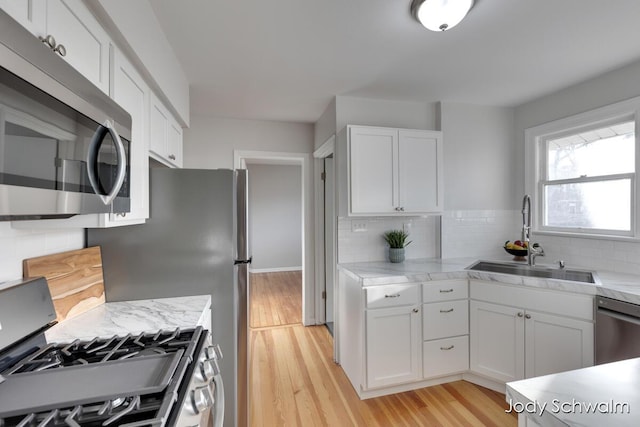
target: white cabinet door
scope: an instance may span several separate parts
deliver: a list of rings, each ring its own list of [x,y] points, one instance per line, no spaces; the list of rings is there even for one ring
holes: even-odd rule
[[[442,210],[443,175],[442,164],[442,137],[440,132],[435,132],[412,130],[399,130],[398,169],[399,205],[406,212],[434,212]]]
[[[181,168],[183,165],[183,131],[179,124],[173,120],[169,122],[168,137],[168,158],[170,162],[174,163],[177,167]]]
[[[124,215],[111,215],[110,220],[118,222],[145,219],[149,217],[148,191],[149,167],[148,155],[149,135],[149,115],[150,91],[144,80],[132,65],[120,51],[114,48],[113,55],[113,75],[112,98],[132,116],[132,132],[131,149],[129,154],[130,170],[130,187],[131,209],[129,213]]]
[[[109,59],[110,37],[81,0],[29,0],[25,1],[7,0],[0,0],[0,6],[29,31],[37,37],[42,38],[52,36],[55,40],[57,46],[63,46],[65,54],[61,56],[71,65],[89,80],[106,93],[109,93]]]
[[[594,362],[594,336],[593,323],[579,320],[532,311],[526,311],[525,316],[525,378],[534,377],[592,366]]]
[[[0,7],[8,14],[33,34],[41,33],[46,27],[46,0],[22,0],[18,1],[14,0],[0,0]]]
[[[396,129],[360,127],[351,127],[350,132],[349,153],[350,163],[350,211],[354,214],[387,213],[393,213],[398,205],[397,194],[397,174],[396,167],[398,134]]]
[[[442,133],[437,131],[411,130],[357,126],[349,126],[348,146],[349,190],[349,215],[363,215],[422,214],[442,211],[443,186]]]
[[[420,379],[422,375],[422,360],[421,319],[419,306],[366,310],[366,388],[370,389],[415,381]]]
[[[182,130],[169,111],[159,99],[156,95],[152,93],[151,98],[150,125],[150,141],[149,152],[152,158],[170,167],[182,167],[183,162],[182,145]]]
[[[470,305],[470,371],[487,376],[496,380],[507,382],[524,378],[524,310],[511,307],[471,300]]]
[[[64,58],[69,63],[87,78],[106,93],[109,93],[109,60],[110,40],[109,36],[81,0],[48,0],[46,4],[47,27],[45,33],[41,36],[51,35],[55,38],[56,42],[64,46],[66,51]]]

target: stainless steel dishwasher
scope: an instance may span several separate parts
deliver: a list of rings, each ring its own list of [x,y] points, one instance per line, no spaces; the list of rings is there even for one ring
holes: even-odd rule
[[[605,297],[596,297],[597,306],[595,332],[595,364],[601,364],[638,357],[640,357],[640,305],[630,303]]]

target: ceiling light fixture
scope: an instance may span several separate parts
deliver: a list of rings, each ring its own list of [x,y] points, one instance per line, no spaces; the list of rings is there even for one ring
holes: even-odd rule
[[[413,0],[411,4],[411,14],[426,28],[433,31],[444,31],[452,28],[462,21],[474,4],[474,0]]]

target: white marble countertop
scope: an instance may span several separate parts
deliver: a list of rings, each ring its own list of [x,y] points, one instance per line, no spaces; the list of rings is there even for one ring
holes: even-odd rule
[[[466,270],[470,265],[476,262],[478,258],[461,258],[457,259],[430,259],[406,260],[402,263],[378,262],[367,262],[339,264],[339,269],[362,283],[362,286],[371,286],[395,283],[402,283],[463,278],[468,278],[541,288],[604,296],[633,303],[640,304],[640,276],[636,275],[599,270],[595,271],[600,282],[594,284],[552,279],[529,277],[498,273]],[[587,267],[581,266],[570,266],[570,268],[593,271]],[[540,263],[541,267],[557,267]],[[499,262],[507,261],[500,258]]]
[[[187,328],[205,324],[205,318],[211,305],[211,297],[207,295],[118,302],[108,302],[77,316],[59,323],[46,331],[46,338],[48,342],[67,342],[77,339],[91,339],[95,337],[110,337],[116,335],[136,334],[164,329]]]
[[[636,358],[617,362],[507,383],[507,401],[513,409],[543,426],[581,426],[590,427],[613,426],[620,427],[640,425],[640,358]]]

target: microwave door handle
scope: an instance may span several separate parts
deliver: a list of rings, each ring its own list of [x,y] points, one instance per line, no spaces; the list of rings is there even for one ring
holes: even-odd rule
[[[94,191],[101,199],[105,205],[110,204],[117,195],[121,188],[124,182],[126,173],[126,155],[124,145],[120,137],[110,121],[106,120],[104,124],[99,126],[94,135],[90,144],[87,157],[87,170],[90,183]],[[100,194],[98,187],[98,177],[96,168],[98,155],[98,149],[107,132],[110,134],[115,143],[118,162],[118,170],[115,183],[111,191],[106,195]]]

